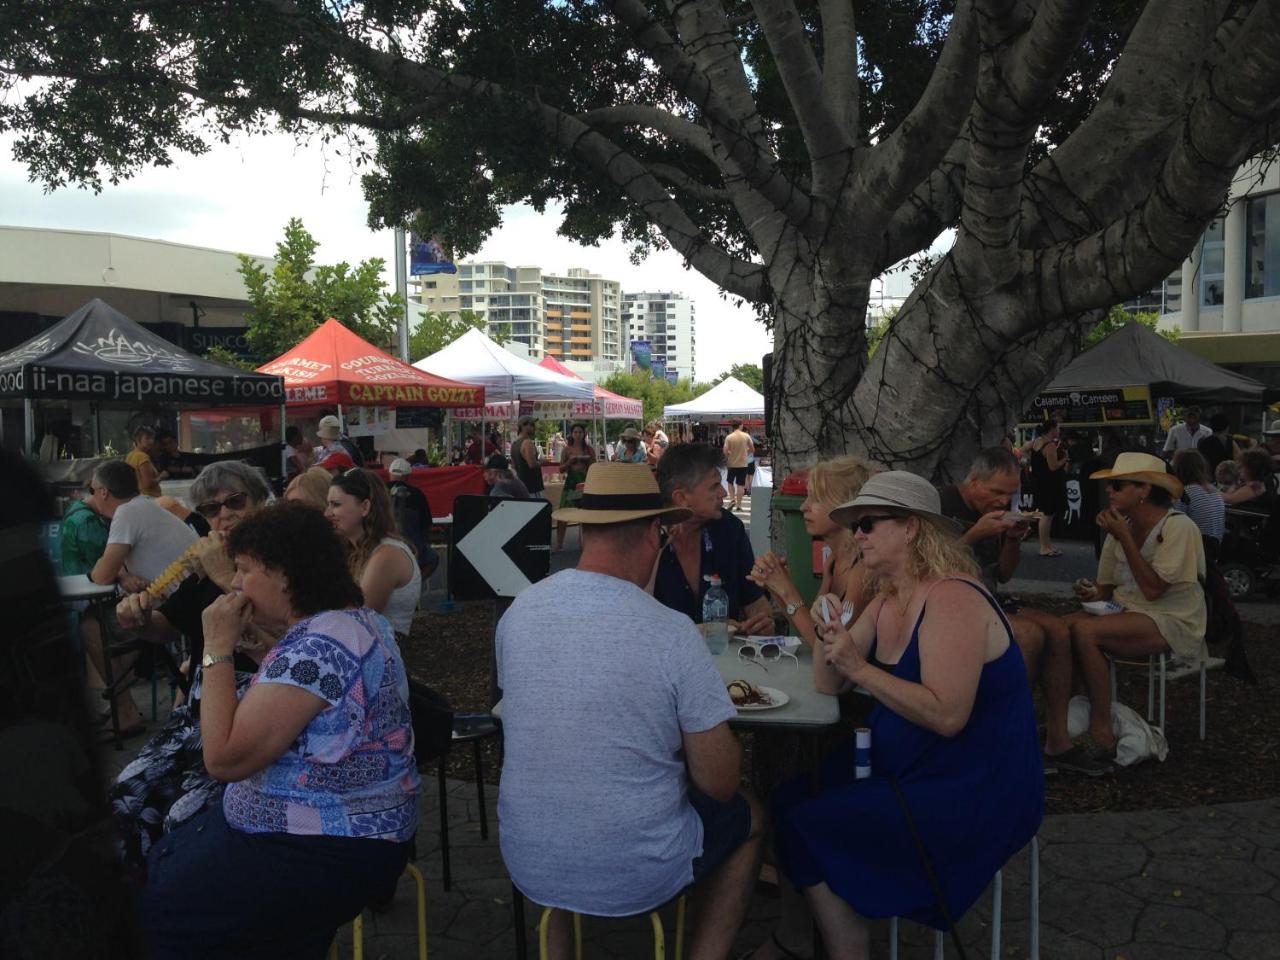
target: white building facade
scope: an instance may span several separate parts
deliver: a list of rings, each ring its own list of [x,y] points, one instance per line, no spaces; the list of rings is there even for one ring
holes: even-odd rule
[[[653,360],[665,362],[667,371],[676,371],[680,378],[694,379],[696,358],[696,315],[695,304],[687,295],[666,291],[629,293],[623,294],[622,323],[627,338],[626,363],[630,361],[630,343],[637,341],[650,341]]]
[[[554,357],[586,375],[601,367],[615,369],[621,364],[625,344],[620,320],[621,284],[580,268],[571,268],[563,274],[552,274],[536,266],[511,266],[503,262],[459,262],[456,275],[435,275],[411,280],[409,297],[427,311],[452,315],[467,309],[485,317],[490,335],[501,332],[527,347],[531,358]]]

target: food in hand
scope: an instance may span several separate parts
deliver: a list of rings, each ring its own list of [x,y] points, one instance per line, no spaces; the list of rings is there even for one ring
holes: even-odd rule
[[[181,584],[196,571],[201,541],[197,540],[176,560],[167,567],[145,590],[155,600],[164,600],[174,593]]]
[[[730,682],[726,687],[731,700],[735,706],[756,705],[772,705],[772,700],[758,688],[745,680],[738,679]]]

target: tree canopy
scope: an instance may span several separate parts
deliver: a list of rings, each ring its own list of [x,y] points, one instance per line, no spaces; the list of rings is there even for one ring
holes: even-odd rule
[[[764,375],[763,370],[759,364],[749,363],[738,363],[732,365],[729,371],[716,378],[711,384],[713,386],[722,382],[727,378],[732,377],[744,383],[758,392],[764,392]]]
[[[361,168],[373,226],[407,223],[447,236],[459,255],[469,254],[498,226],[506,203],[562,204],[562,233],[589,244],[619,232],[637,252],[668,246],[730,294],[752,303],[774,332],[771,441],[784,469],[847,450],[939,477],[961,471],[977,445],[994,442],[1038,388],[1072,357],[1109,306],[1148,288],[1175,268],[1222,204],[1239,165],[1274,145],[1280,128],[1280,0],[682,0],[372,0],[357,4],[312,0],[30,0],[0,8],[0,128],[18,131],[16,153],[46,185],[101,184],[203,149],[238,130],[285,129],[321,138]],[[926,250],[945,229],[956,238],[945,255],[918,263],[916,287],[868,358],[865,320],[871,282],[886,269]]]
[[[617,394],[643,401],[644,423],[661,418],[665,406],[689,401],[710,389],[709,384],[693,384],[689,379],[680,379],[675,385],[663,378],[656,378],[644,371],[630,373],[615,373],[599,384],[605,389]],[[609,433],[614,436],[625,426],[619,423],[609,425]]]
[[[370,343],[392,354],[396,351],[397,324],[404,302],[396,295],[385,292],[382,277],[385,262],[378,258],[363,261],[353,268],[344,262],[333,265],[315,265],[315,255],[319,245],[298,218],[291,218],[285,228],[285,238],[276,245],[275,267],[269,270],[254,258],[239,254],[239,271],[244,281],[249,301],[247,340],[261,362],[270,360],[298,344],[329,318],[335,318]]]

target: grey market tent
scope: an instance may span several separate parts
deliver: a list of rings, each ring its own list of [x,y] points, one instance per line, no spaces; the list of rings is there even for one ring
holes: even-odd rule
[[[1081,355],[1059,373],[1041,392],[1047,393],[1082,392],[1125,386],[1150,385],[1152,396],[1170,396],[1184,402],[1210,404],[1263,402],[1266,387],[1260,382],[1222,368],[1165,339],[1143,324],[1132,320]]]

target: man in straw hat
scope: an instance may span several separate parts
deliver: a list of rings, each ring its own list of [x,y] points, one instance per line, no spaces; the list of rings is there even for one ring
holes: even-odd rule
[[[1192,657],[1202,656],[1207,617],[1201,580],[1206,572],[1205,558],[1200,530],[1188,516],[1171,510],[1172,502],[1181,497],[1184,488],[1159,457],[1137,452],[1119,453],[1112,468],[1091,473],[1090,478],[1107,480],[1109,507],[1098,514],[1096,522],[1106,535],[1095,582],[1079,581],[1075,594],[1084,602],[1115,601],[1123,610],[1098,617],[1083,611],[1066,616],[1073,650],[1091,704],[1088,736],[1074,746],[1067,731],[1067,712],[1071,689],[1071,664],[1046,663],[1043,684],[1046,696],[1046,762],[1059,768],[1092,775],[1108,772],[1118,741],[1113,729],[1109,658],[1142,658],[1160,652]]]
[[[316,461],[319,465],[328,455],[337,451],[345,452],[355,466],[364,467],[364,455],[353,439],[343,433],[341,421],[335,415],[326,415],[320,419],[317,430],[317,438],[321,444],[321,448],[315,452]]]
[[[498,679],[502,688],[505,753],[499,798],[500,846],[514,884],[534,903],[556,908],[550,932],[553,957],[569,957],[572,942],[566,911],[602,916],[626,916],[653,910],[695,882],[706,890],[688,954],[692,958],[725,958],[745,913],[758,866],[760,809],[739,790],[741,749],[728,724],[736,712],[698,631],[688,618],[660,604],[643,590],[660,548],[663,525],[687,518],[689,510],[664,506],[651,471],[644,465],[597,463],[589,469],[579,504],[554,512],[553,519],[581,524],[582,554],[577,568],[560,572],[522,591],[498,624],[496,642]]]

